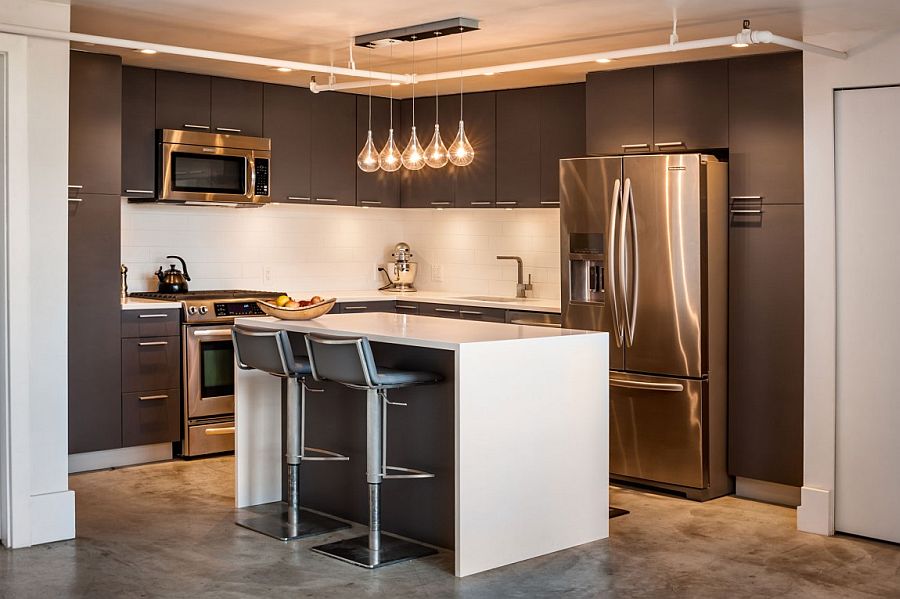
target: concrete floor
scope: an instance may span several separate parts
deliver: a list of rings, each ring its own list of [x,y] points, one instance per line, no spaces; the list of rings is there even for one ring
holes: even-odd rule
[[[172,462],[71,476],[77,503],[77,540],[0,553],[0,597],[5,599],[75,597],[214,597],[218,599],[245,597],[412,597],[531,598],[564,595],[568,597],[900,597],[900,546],[846,537],[828,538],[796,532],[794,510],[729,497],[703,504],[628,490],[612,489],[612,503],[633,512],[612,521],[610,539],[462,579],[452,577],[452,554],[448,553],[371,572],[311,553],[309,546],[363,532],[362,527],[287,545],[233,525],[233,458],[216,458],[189,462]]]

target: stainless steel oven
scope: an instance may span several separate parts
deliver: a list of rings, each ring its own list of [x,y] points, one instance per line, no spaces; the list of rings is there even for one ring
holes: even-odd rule
[[[269,193],[271,144],[269,139],[244,136],[164,129],[158,131],[158,178],[159,200],[183,203],[260,205],[269,202]]]

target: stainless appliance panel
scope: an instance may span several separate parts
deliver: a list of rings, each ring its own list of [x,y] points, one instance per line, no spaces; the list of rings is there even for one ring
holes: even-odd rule
[[[620,223],[619,285],[625,308],[626,336],[625,367],[628,371],[697,378],[705,375],[703,331],[704,327],[705,229],[704,191],[701,179],[701,157],[697,154],[624,157],[623,162],[625,205]]]
[[[705,405],[708,383],[704,380],[656,377],[616,372],[610,372],[610,477],[620,476],[700,489],[707,486],[707,438]]]
[[[622,173],[622,158],[598,158],[565,159],[560,161],[560,196],[562,320],[563,327],[569,328],[604,331],[610,333],[610,368],[623,369],[625,365],[624,346],[618,333],[613,281],[609,274],[608,264],[610,217],[621,197]]]
[[[185,455],[192,456],[234,451],[235,427],[233,418],[189,426],[186,435],[186,448]]]
[[[185,326],[183,333],[183,368],[186,421],[208,417],[234,414],[234,389],[233,350],[231,338],[231,324],[210,326]]]

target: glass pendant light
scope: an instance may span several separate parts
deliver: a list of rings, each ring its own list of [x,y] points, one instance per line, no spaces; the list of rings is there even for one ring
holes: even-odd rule
[[[368,127],[367,140],[357,158],[357,164],[361,171],[370,173],[376,171],[380,168],[379,163],[379,154],[377,149],[374,144],[371,127],[371,89],[372,85],[371,81],[371,51],[370,49],[368,54],[369,62],[369,72],[370,76],[369,83],[368,110]]]
[[[434,134],[430,142],[425,151],[425,162],[429,167],[436,168],[440,168],[446,165],[448,161],[448,155],[446,147],[443,142],[440,135],[438,114],[438,100],[437,79],[435,76],[435,119]],[[438,74],[438,39],[441,33],[436,31],[435,36],[436,43],[435,64],[435,74]]]
[[[449,148],[449,161],[456,166],[466,166],[472,163],[474,159],[474,149],[467,139],[464,128],[463,111],[463,87],[462,64],[462,35],[463,31],[461,28],[460,33],[460,59],[459,63],[460,69],[460,117],[458,133]]]
[[[379,164],[382,169],[388,172],[393,172],[397,170],[401,167],[401,155],[398,147],[394,139],[393,120],[393,111],[392,107],[393,99],[393,79],[391,74],[389,90],[390,90],[389,110],[390,118],[390,127],[388,140],[381,152],[379,156]],[[393,48],[393,44],[390,45],[391,49],[390,56],[392,61]]]
[[[415,55],[415,48],[416,36],[412,37],[412,71],[413,75],[412,86],[412,119],[411,136],[407,145],[402,154],[401,159],[402,165],[409,170],[419,170],[425,166],[425,152],[417,137],[415,122],[415,88],[416,84]]]

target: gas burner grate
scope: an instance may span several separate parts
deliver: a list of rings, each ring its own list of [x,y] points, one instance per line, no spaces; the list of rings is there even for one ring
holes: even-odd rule
[[[250,290],[200,290],[196,291],[189,291],[185,293],[172,294],[153,292],[135,292],[128,294],[131,297],[169,301],[197,300],[208,299],[258,298],[263,299],[278,297],[282,292]]]

